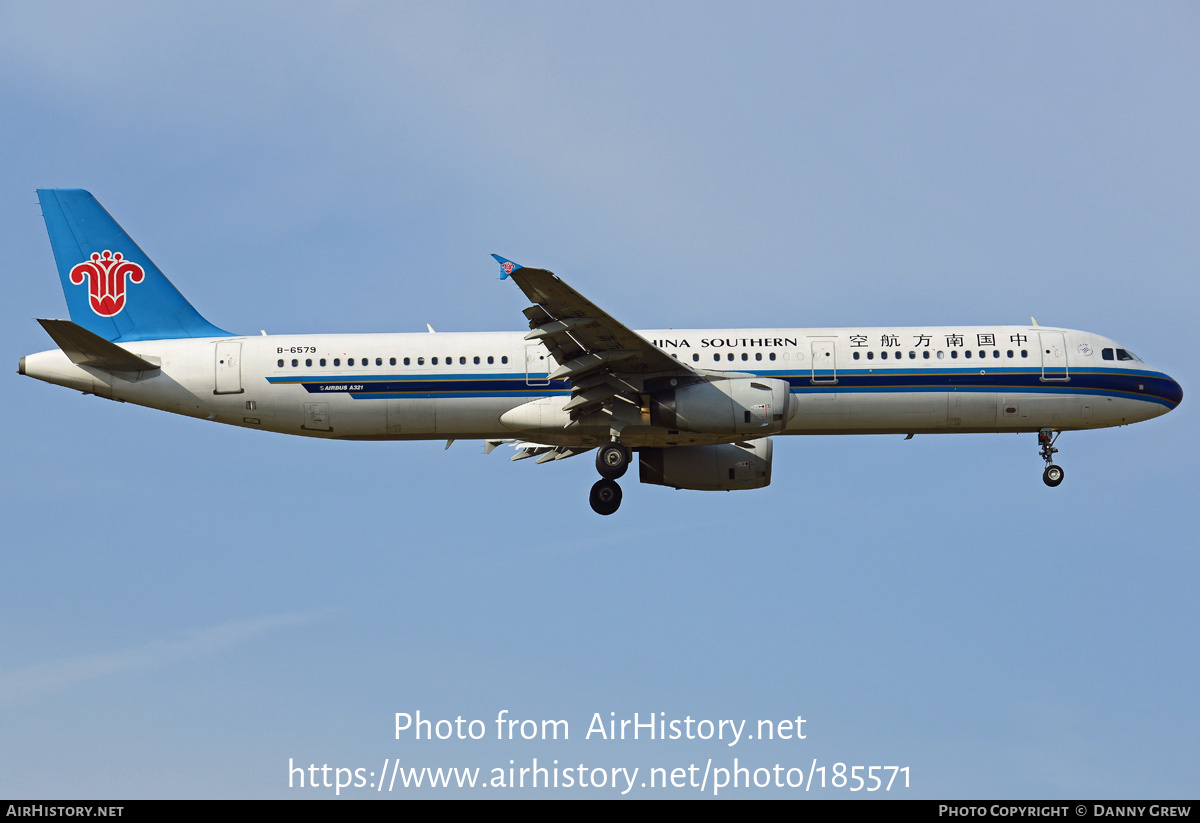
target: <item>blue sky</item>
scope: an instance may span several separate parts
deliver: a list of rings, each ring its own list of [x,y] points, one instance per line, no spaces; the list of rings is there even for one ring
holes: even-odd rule
[[[1034,436],[781,438],[769,489],[724,495],[627,484],[620,514],[600,519],[587,508],[591,458],[534,466],[472,443],[336,443],[243,431],[98,400],[16,376],[17,358],[52,345],[33,319],[66,315],[34,188],[89,188],[209,320],[239,333],[520,330],[525,299],[497,276],[489,252],[551,269],[635,329],[1043,323],[1111,335],[1193,391],[1200,125],[1199,11],[1187,4],[652,4],[37,4],[0,4],[0,243],[6,252],[3,506],[7,588],[0,610],[0,795],[49,797],[326,797],[333,791],[288,789],[288,761],[378,770],[386,757],[414,766],[520,766],[535,758],[604,768],[832,764],[910,766],[908,797],[1195,797],[1198,790],[1194,404],[1136,427],[1063,435],[1064,486],[1044,488]],[[806,719],[804,741],[606,741],[582,738],[594,713],[717,719]],[[512,717],[568,720],[570,741],[395,740],[394,713],[491,721],[505,708]],[[617,796],[599,788],[543,792],[560,798]],[[698,796],[696,789],[636,789],[633,796]],[[796,796],[795,790],[751,789],[727,797]]]

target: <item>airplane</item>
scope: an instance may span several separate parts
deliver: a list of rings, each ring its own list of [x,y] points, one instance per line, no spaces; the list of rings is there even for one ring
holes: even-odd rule
[[[512,279],[532,304],[524,310],[529,332],[284,335],[237,335],[218,328],[201,316],[89,192],[77,189],[42,189],[37,192],[71,318],[38,320],[59,348],[21,357],[18,373],[97,396],[236,426],[310,437],[356,440],[484,440],[486,454],[505,443],[516,448],[512,460],[535,457],[540,464],[594,450],[599,478],[590,491],[590,505],[597,514],[612,515],[623,501],[619,483],[637,452],[640,482],[690,490],[762,489],[772,481],[772,435],[881,434],[906,435],[960,432],[1036,432],[1046,486],[1059,486],[1065,473],[1052,459],[1063,431],[1128,425],[1164,414],[1182,402],[1182,387],[1111,339],[1088,332],[1032,325],[632,331],[552,273],[495,256],[503,279]]]

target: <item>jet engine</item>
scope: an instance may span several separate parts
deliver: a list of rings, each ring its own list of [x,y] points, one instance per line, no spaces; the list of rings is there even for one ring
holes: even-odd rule
[[[797,407],[790,402],[790,384],[783,380],[770,378],[744,377],[696,383],[654,392],[650,398],[650,420],[652,425],[668,429],[711,434],[733,434],[764,435],[782,432]]]
[[[645,448],[639,450],[639,466],[640,482],[692,490],[729,490],[762,488],[770,484],[771,476],[773,444],[768,437],[750,443],[662,448]]]

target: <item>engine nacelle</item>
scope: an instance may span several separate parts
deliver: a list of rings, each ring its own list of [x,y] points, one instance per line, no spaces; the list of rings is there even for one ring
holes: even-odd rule
[[[643,449],[638,450],[640,482],[692,490],[730,490],[763,488],[771,482],[772,453],[773,443],[768,437],[742,446],[735,444]]]
[[[743,377],[703,382],[655,392],[650,399],[650,419],[652,425],[670,429],[712,434],[741,434],[764,435],[782,432],[797,406],[791,402],[790,384],[782,379]]]

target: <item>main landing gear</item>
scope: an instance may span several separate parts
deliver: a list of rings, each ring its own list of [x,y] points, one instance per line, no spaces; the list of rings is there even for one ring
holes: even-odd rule
[[[1040,454],[1046,463],[1046,467],[1043,473],[1043,482],[1050,487],[1056,487],[1063,481],[1065,474],[1063,468],[1053,463],[1053,455],[1059,451],[1054,445],[1061,432],[1056,432],[1052,429],[1045,428],[1038,431],[1038,441],[1040,448]]]
[[[609,515],[615,513],[619,507],[622,499],[622,491],[618,483],[610,479],[602,478],[593,485],[590,494],[589,502],[594,511],[601,515]]]
[[[614,480],[618,479],[626,473],[631,461],[631,455],[630,450],[618,442],[613,441],[599,448],[596,457],[596,466],[598,471],[603,478]]]
[[[596,466],[602,478],[594,484],[591,490],[589,502],[594,511],[601,515],[610,515],[617,511],[622,499],[622,492],[620,487],[615,481],[624,475],[628,469],[632,458],[631,450],[615,440],[597,449]]]

